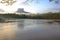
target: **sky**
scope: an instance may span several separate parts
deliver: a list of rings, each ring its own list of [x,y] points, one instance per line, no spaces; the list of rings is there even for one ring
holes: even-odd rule
[[[60,4],[55,4],[54,2],[50,2],[47,0],[38,0],[38,2],[36,2],[36,0],[33,1],[33,2],[21,3],[25,1],[26,0],[16,0],[17,2],[10,6],[6,6],[5,4],[1,4],[0,2],[0,9],[1,9],[7,12],[14,12],[18,10],[18,8],[24,8],[25,11],[35,13],[40,13],[53,12],[59,12],[60,10]]]

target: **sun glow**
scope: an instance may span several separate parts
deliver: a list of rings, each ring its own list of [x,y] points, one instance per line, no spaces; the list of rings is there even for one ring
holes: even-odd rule
[[[5,13],[15,13],[18,9],[19,8],[24,8],[25,11],[30,12],[34,12],[31,7],[26,4],[20,4],[25,0],[16,0],[16,2],[14,4],[6,6],[6,2],[5,4],[0,4],[0,9],[4,10]]]
[[[4,12],[10,12],[8,13],[13,12],[17,11],[17,10],[20,5],[19,6],[17,2],[12,5],[10,5],[6,6],[6,3],[2,4],[0,4],[0,9],[4,10]]]

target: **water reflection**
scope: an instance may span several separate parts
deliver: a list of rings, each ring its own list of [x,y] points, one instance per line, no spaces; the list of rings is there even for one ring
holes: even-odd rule
[[[51,24],[47,22],[49,21],[47,20],[39,20],[25,19],[20,19],[15,22],[5,23],[0,23],[0,40],[60,40],[60,24],[56,23],[56,22]]]
[[[19,29],[23,29],[24,27],[24,20],[21,19],[20,21],[16,23],[18,28]]]
[[[23,24],[24,24],[23,30],[22,28],[21,31],[19,27],[21,26],[18,27],[15,38],[13,39],[16,40],[59,40],[60,38],[59,39],[60,35],[60,25],[56,23],[52,23],[52,24],[47,23],[48,20],[34,20],[30,19],[30,21],[29,19],[25,20],[24,20]],[[21,23],[21,22],[20,21],[20,23]]]
[[[0,40],[12,40],[12,38],[13,38],[15,34],[16,24],[12,23],[0,23]]]

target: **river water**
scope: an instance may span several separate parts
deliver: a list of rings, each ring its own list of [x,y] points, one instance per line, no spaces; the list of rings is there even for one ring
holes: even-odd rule
[[[51,23],[48,22],[52,20],[48,20],[34,19],[17,19],[15,20],[13,21],[15,22],[2,23],[0,23],[0,40],[60,40],[60,23],[55,22]]]

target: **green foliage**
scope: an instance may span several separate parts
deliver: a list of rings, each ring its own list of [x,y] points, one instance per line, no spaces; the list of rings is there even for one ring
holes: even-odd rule
[[[28,15],[24,14],[16,15],[18,14],[0,14],[0,18],[12,19],[16,18],[15,19],[25,18],[30,19],[60,19],[60,13],[47,13],[45,14],[32,14]]]
[[[46,19],[60,19],[60,13],[51,13],[53,14],[48,13],[47,14],[43,14],[42,17]]]

